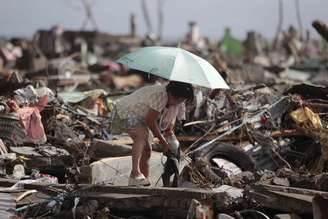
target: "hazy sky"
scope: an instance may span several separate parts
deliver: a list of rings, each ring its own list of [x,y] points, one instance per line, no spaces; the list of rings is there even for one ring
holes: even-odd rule
[[[224,26],[230,26],[234,34],[239,37],[244,37],[247,30],[254,30],[261,31],[266,37],[273,37],[276,30],[278,18],[278,0],[165,0],[164,9],[164,38],[180,38],[184,36],[188,28],[188,21],[195,21],[199,23],[201,34],[215,38],[221,37]],[[77,29],[81,27],[84,16],[84,12],[81,6],[80,0],[0,0],[0,35],[20,35],[31,36],[38,28],[48,28],[55,24],[62,24],[67,28]],[[129,13],[134,12],[137,16],[139,24],[138,34],[143,35],[147,29],[142,14],[140,0],[90,0],[94,2],[93,9],[100,30],[118,34],[123,34],[128,33],[129,27]],[[311,22],[318,18],[328,23],[328,0],[300,0],[303,23],[305,28],[311,29]],[[284,28],[291,24],[297,25],[297,21],[294,4],[294,0],[283,0],[284,4]],[[156,4],[158,0],[148,0],[148,6],[153,23],[155,30],[157,26]]]

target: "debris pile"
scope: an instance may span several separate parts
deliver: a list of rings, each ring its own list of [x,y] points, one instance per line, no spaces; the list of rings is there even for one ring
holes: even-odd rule
[[[129,173],[132,140],[125,134],[113,135],[109,130],[111,112],[116,98],[130,93],[147,83],[158,83],[160,79],[139,71],[126,69],[113,61],[118,56],[143,45],[146,41],[134,36],[114,36],[103,33],[87,31],[64,31],[58,26],[49,31],[39,30],[32,41],[21,39],[2,40],[0,45],[0,193],[5,203],[0,202],[0,216],[86,218],[132,218],[136,216],[147,218],[325,218],[328,195],[328,113],[327,49],[316,40],[300,38],[295,28],[291,27],[272,43],[264,39],[259,33],[249,32],[244,43],[233,37],[231,30],[227,29],[222,40],[214,43],[194,33],[196,23],[191,23],[191,31],[180,46],[209,60],[228,82],[231,87],[228,91],[212,90],[195,87],[195,100],[187,109],[187,120],[176,124],[175,132],[181,144],[179,175],[172,184],[168,178],[164,185],[174,185],[174,188],[163,187],[160,179],[164,170],[164,163],[160,145],[154,143],[151,161],[151,188],[125,187]],[[327,40],[327,26],[320,21],[315,21],[312,26]],[[153,40],[151,44],[164,44],[159,41]]]

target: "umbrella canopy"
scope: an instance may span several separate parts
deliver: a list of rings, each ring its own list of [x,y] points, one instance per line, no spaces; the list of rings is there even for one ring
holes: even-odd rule
[[[180,48],[168,47],[161,47],[147,47],[141,48],[118,59],[117,62],[122,64],[130,68],[142,71],[170,80],[183,82],[201,86],[213,89],[229,89],[229,87],[216,69],[208,62],[200,57]]]

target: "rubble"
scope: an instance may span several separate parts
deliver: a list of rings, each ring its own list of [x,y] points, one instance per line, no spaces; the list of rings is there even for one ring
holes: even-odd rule
[[[0,46],[0,177],[0,218],[15,215],[20,217],[109,218],[129,218],[140,216],[148,218],[260,218],[327,218],[328,177],[327,172],[328,122],[327,51],[314,40],[305,41],[298,37],[297,30],[292,27],[272,44],[257,32],[248,32],[245,42],[235,39],[228,28],[220,42],[212,42],[201,37],[196,23],[190,22],[190,32],[181,47],[200,55],[210,61],[232,86],[230,91],[210,91],[195,86],[195,100],[187,109],[187,121],[177,123],[175,132],[182,146],[179,167],[174,173],[180,175],[174,180],[166,176],[164,184],[177,188],[163,187],[162,176],[166,161],[161,152],[162,148],[155,139],[151,160],[151,188],[135,188],[126,186],[129,175],[133,140],[124,134],[114,135],[108,130],[114,100],[146,84],[162,82],[162,80],[143,72],[128,70],[113,61],[117,57],[140,46],[144,43],[157,44],[164,43],[151,38],[143,39],[136,36],[135,17],[131,16],[131,36],[118,36],[92,31],[68,31],[57,28],[38,31],[33,40],[17,39],[8,40]],[[315,20],[313,27],[327,40],[327,25]]]

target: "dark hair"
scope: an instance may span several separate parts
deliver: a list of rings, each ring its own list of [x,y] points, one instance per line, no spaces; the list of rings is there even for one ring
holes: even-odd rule
[[[171,94],[173,96],[178,98],[182,98],[187,100],[187,102],[192,102],[194,98],[194,94],[192,85],[187,83],[175,81],[170,81],[168,85],[166,87],[167,92]]]

